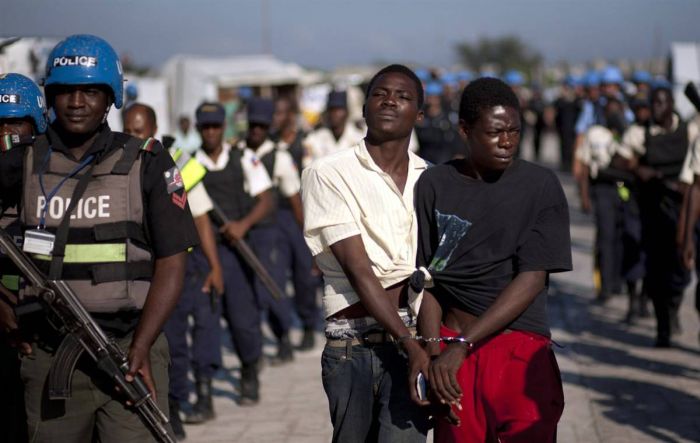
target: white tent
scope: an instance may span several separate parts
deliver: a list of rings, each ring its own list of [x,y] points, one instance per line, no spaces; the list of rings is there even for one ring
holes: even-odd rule
[[[218,88],[223,87],[256,86],[275,86],[289,84],[306,84],[312,82],[315,76],[298,65],[281,61],[270,55],[258,55],[227,57],[207,57],[187,55],[177,55],[168,60],[164,65],[160,74],[167,79],[170,87],[171,118],[173,122],[179,115],[186,114],[192,116],[197,106],[204,100],[216,100]]]
[[[688,82],[694,82],[696,87],[700,87],[700,42],[676,42],[671,44],[672,82],[674,86],[674,94],[677,108],[681,115],[687,118],[697,113],[694,107],[686,98],[683,93],[685,86]]]
[[[168,86],[166,80],[160,77],[141,77],[133,76],[127,73],[125,76],[126,80],[125,86],[130,85],[135,85],[138,92],[136,101],[151,106],[154,110],[156,115],[158,130],[156,134],[156,138],[161,139],[162,135],[167,134],[172,134],[169,115],[168,91]],[[124,99],[126,105],[121,109],[112,108],[108,116],[108,122],[112,130],[123,131],[122,113],[129,104],[125,93]]]

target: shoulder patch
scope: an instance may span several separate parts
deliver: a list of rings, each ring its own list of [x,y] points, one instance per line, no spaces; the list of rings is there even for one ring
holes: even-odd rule
[[[163,173],[167,191],[168,194],[173,194],[174,192],[184,188],[184,184],[182,179],[181,174],[176,165],[172,167]]]

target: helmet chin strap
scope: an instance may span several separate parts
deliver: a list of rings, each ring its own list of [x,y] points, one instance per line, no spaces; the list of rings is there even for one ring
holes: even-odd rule
[[[109,112],[111,108],[111,105],[112,104],[108,105],[103,116],[102,121],[103,124],[107,122],[107,119]]]

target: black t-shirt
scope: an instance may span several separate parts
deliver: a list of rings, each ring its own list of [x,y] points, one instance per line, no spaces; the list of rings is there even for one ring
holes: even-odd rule
[[[158,142],[151,152],[142,154],[142,191],[145,223],[149,237],[149,241],[155,258],[167,257],[186,250],[200,242],[188,205],[181,206],[185,189],[174,191],[180,199],[175,199],[168,191],[164,173],[176,165],[167,151]],[[5,153],[0,153],[0,199],[4,208],[19,205],[22,193],[22,179],[24,168],[24,148],[15,148]],[[106,153],[120,147],[116,142],[107,147],[104,142],[111,129],[105,125],[96,141],[86,154],[98,154],[102,151]],[[53,150],[68,153],[69,149],[62,145],[57,135],[52,130],[49,134]]]
[[[417,259],[418,265],[428,267],[433,260],[439,244],[451,236],[443,234],[438,226],[451,223],[466,230],[447,260],[443,270],[432,271],[435,283],[432,291],[442,306],[454,307],[477,316],[485,312],[519,272],[533,271],[562,272],[572,270],[571,258],[568,205],[560,183],[552,171],[522,160],[516,160],[497,181],[490,183],[468,177],[458,172],[460,159],[427,169],[416,185],[416,209],[419,223],[418,254]],[[547,286],[535,300],[509,327],[549,336],[546,308]]]

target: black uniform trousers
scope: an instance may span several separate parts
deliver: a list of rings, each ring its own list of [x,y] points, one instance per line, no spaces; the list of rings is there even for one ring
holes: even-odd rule
[[[616,184],[607,182],[593,182],[591,188],[594,205],[596,229],[596,258],[600,272],[601,282],[600,294],[604,296],[609,296],[618,291],[622,284],[623,244],[623,203],[619,197]]]
[[[302,231],[295,219],[290,209],[280,208],[277,214],[277,225],[280,237],[278,244],[280,267],[286,271],[291,271],[291,277],[295,293],[294,300],[297,312],[304,328],[309,329],[315,329],[319,319],[319,308],[316,302],[316,295],[317,289],[320,285],[320,278],[312,275],[312,256],[305,242]]]
[[[646,266],[645,287],[654,305],[657,322],[657,340],[666,341],[670,339],[671,331],[671,319],[675,316],[682,301],[683,292],[688,284],[690,277],[689,272],[683,267],[680,255],[676,246],[676,235],[682,201],[682,194],[669,189],[659,180],[640,185],[640,205],[642,224],[642,242],[646,257]]]
[[[187,401],[190,389],[188,373],[191,366],[196,380],[211,379],[222,364],[220,319],[222,301],[219,295],[212,296],[202,292],[202,287],[210,269],[208,262],[200,247],[196,247],[188,256],[182,295],[175,309],[163,327],[169,345],[171,364],[169,370],[170,382],[169,395],[178,401]],[[188,346],[187,337],[191,332],[192,346]],[[191,315],[194,321],[191,329],[189,321]]]

